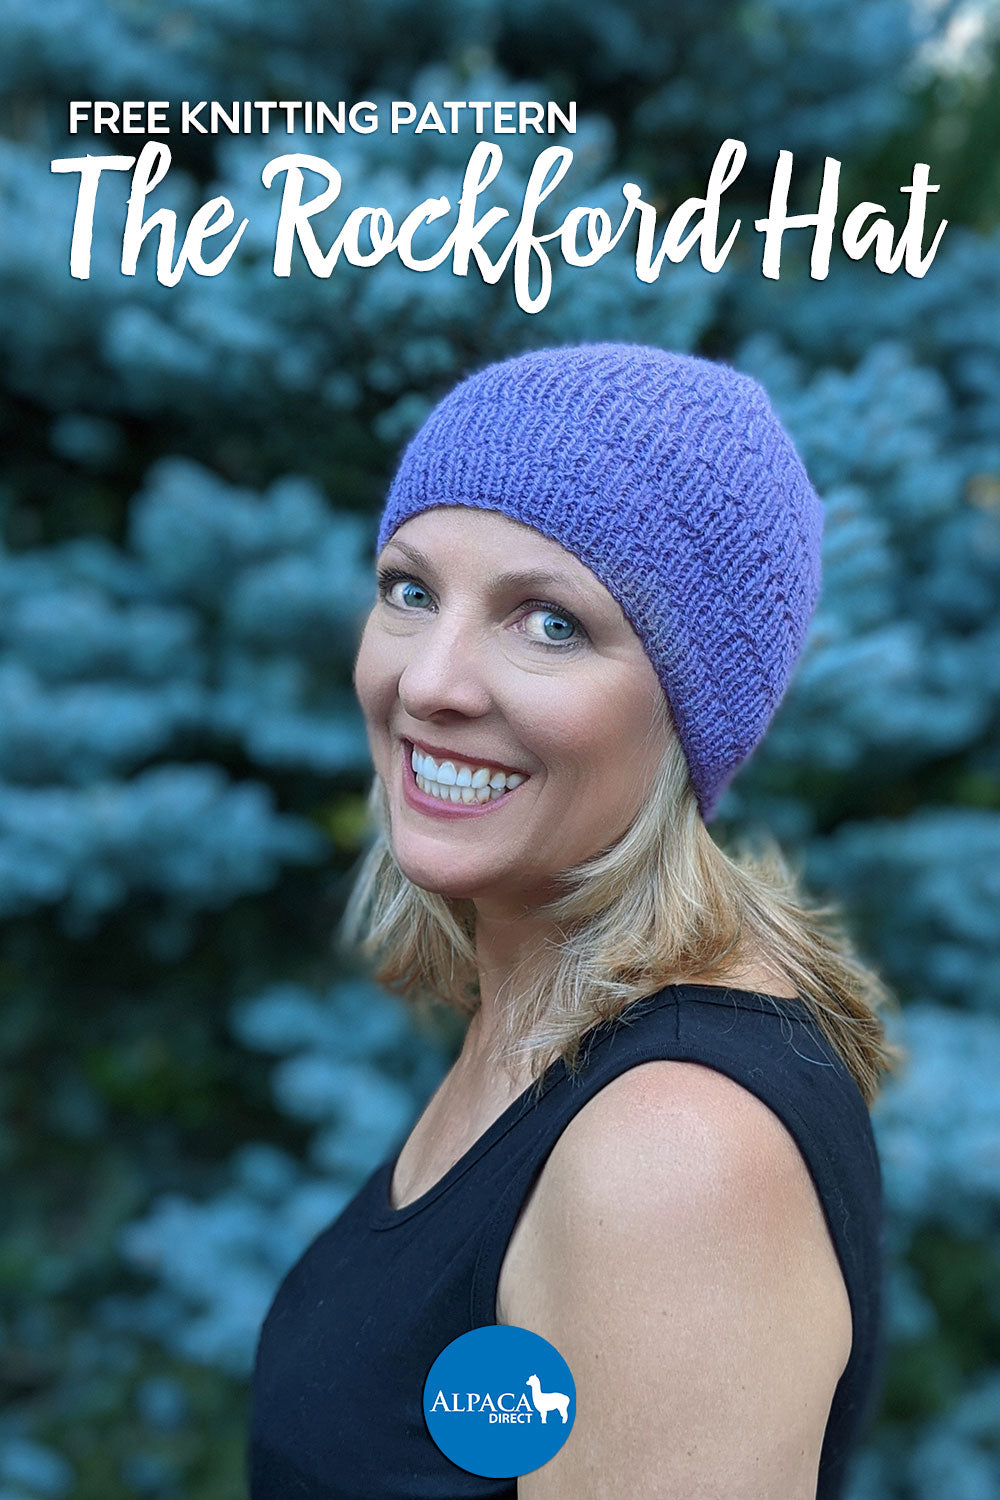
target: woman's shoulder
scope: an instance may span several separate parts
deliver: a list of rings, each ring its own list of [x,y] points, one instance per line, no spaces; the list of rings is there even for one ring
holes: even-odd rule
[[[767,1183],[771,1190],[809,1185],[808,1172],[795,1140],[776,1113],[754,1092],[710,1065],[684,1060],[656,1059],[639,1062],[610,1080],[572,1118],[560,1136],[549,1159],[555,1169],[550,1176],[552,1187],[570,1193],[619,1194],[639,1200],[656,1185],[695,1193],[706,1203],[711,1195],[731,1202],[731,1195]]]
[[[616,1372],[623,1411],[607,1418],[608,1463],[626,1462],[630,1402],[648,1405],[651,1422],[672,1411],[679,1441],[678,1493],[703,1470],[683,1468],[683,1450],[724,1452],[719,1474],[751,1449],[764,1468],[783,1453],[789,1466],[764,1476],[760,1493],[801,1494],[787,1427],[789,1411],[797,1411],[799,1448],[816,1463],[834,1388],[850,1357],[852,1310],[838,1261],[808,1169],[784,1124],[756,1096],[722,1073],[697,1063],[653,1059],[630,1068],[607,1084],[574,1116],[550,1154],[531,1203],[531,1228],[509,1280],[504,1320],[537,1329],[563,1352],[587,1394],[598,1397],[589,1372]],[[649,1475],[635,1474],[640,1493]]]
[[[794,1246],[801,1263],[811,1262],[816,1290],[823,1286],[850,1326],[850,1314],[842,1273],[813,1177],[794,1136],[776,1112],[750,1089],[708,1064],[667,1059],[639,1061],[601,1087],[569,1121],[550,1152],[531,1197],[532,1241],[541,1263],[557,1251],[564,1258],[567,1237],[578,1257],[591,1258],[594,1274],[613,1248],[605,1236],[628,1224],[630,1242],[660,1256],[671,1240],[680,1266],[684,1253],[698,1257],[709,1243],[737,1245],[748,1236],[770,1238],[773,1256],[780,1258]]]

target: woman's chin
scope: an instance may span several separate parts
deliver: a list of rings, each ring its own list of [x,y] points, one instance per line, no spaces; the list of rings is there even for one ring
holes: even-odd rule
[[[401,871],[413,884],[429,893],[453,900],[472,899],[482,891],[490,887],[490,881],[477,880],[460,872],[448,871],[433,867],[419,860],[411,860],[397,853],[395,857]]]

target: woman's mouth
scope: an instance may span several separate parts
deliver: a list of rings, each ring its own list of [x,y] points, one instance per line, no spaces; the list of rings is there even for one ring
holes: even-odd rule
[[[408,741],[402,740],[404,799],[413,807],[442,816],[473,816],[490,811],[509,798],[519,785],[530,778],[521,773],[501,770],[486,763],[475,764],[456,759],[438,761]]]

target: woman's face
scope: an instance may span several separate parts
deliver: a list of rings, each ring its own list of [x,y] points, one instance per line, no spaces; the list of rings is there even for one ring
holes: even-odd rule
[[[637,637],[611,594],[576,557],[536,531],[496,512],[440,506],[411,518],[391,536],[378,560],[379,593],[364,629],[353,674],[376,770],[387,792],[393,850],[403,872],[419,886],[445,896],[530,905],[555,895],[550,878],[613,843],[627,829],[643,802],[672,732],[658,717],[664,693]],[[441,772],[446,801],[423,776]],[[513,784],[501,791],[499,770],[516,773]],[[410,760],[415,747],[419,756],[416,777]]]

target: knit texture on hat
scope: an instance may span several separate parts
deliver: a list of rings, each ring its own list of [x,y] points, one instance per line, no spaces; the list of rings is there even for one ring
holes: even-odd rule
[[[437,405],[406,448],[388,494],[378,534],[378,552],[403,522],[432,506],[463,506],[498,511],[559,543],[584,563],[617,601],[641,640],[668,698],[703,818],[708,822],[727,783],[760,742],[784,695],[820,592],[823,507],[790,440],[759,383],[723,364],[639,345],[600,343],[538,350],[490,366],[460,383]]]

